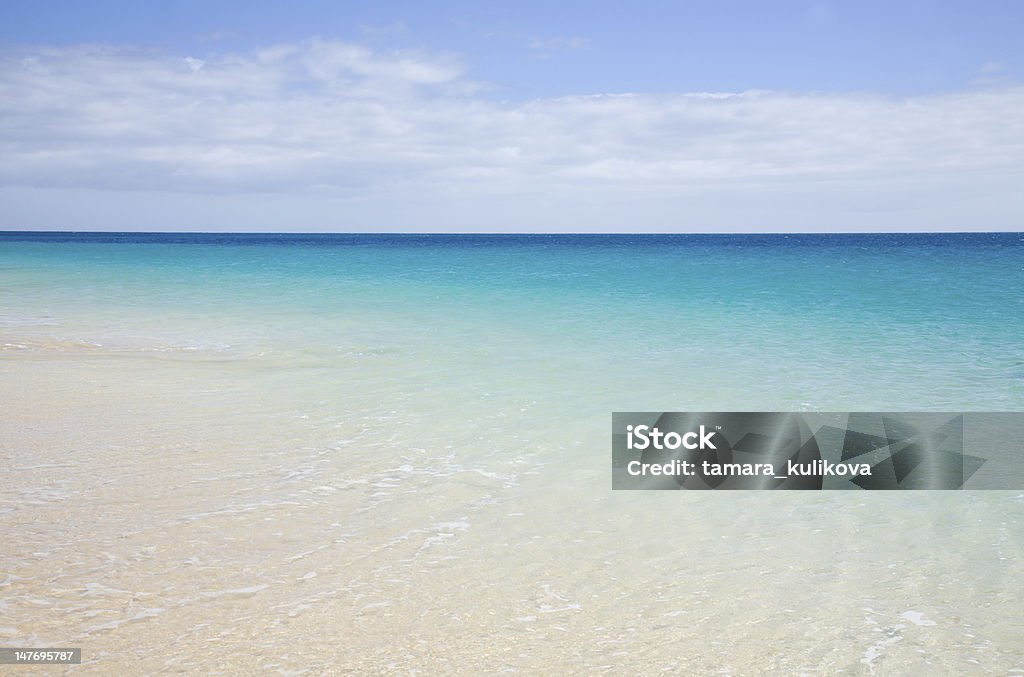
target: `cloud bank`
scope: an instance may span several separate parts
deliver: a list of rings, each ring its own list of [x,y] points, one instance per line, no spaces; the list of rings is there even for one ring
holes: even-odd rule
[[[474,81],[458,56],[410,51],[379,53],[354,44],[311,39],[243,53],[180,57],[152,50],[91,46],[21,49],[4,53],[0,67],[0,204],[5,205],[0,227],[281,230],[753,230],[1022,229],[1024,218],[1024,87],[1009,85],[895,99],[864,93],[683,93],[659,96],[623,93],[517,101],[498,101],[494,90]]]

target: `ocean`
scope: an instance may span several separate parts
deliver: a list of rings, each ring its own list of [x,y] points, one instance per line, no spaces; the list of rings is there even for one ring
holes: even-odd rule
[[[82,646],[84,674],[234,671],[294,675],[327,672],[647,674],[1024,674],[1024,492],[612,492],[610,420],[612,411],[1024,411],[1024,237],[1021,233],[740,235],[338,235],[0,232],[0,530],[0,641],[9,646]]]

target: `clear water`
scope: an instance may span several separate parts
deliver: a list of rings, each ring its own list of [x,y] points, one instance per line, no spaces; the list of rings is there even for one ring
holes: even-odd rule
[[[630,494],[610,492],[610,413],[622,410],[1024,410],[1024,235],[1014,234],[711,236],[252,235],[0,233],[0,450],[9,469],[0,478],[0,524],[10,536],[0,548],[0,642],[84,647],[86,672],[206,671],[229,663],[243,672],[319,673],[327,669],[440,672],[667,672],[907,674],[963,673],[1008,674],[1024,665],[1024,495],[996,492],[738,495]]]

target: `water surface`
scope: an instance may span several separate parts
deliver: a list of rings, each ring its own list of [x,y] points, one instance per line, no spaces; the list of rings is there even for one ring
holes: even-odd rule
[[[84,673],[205,672],[230,665],[243,672],[315,674],[328,670],[441,673],[667,673],[1012,674],[1024,666],[1024,496],[1018,492],[632,493],[610,491],[610,412],[617,410],[1022,410],[1024,401],[1024,236],[1015,234],[715,236],[576,236],[97,234],[0,232],[0,451],[6,468],[0,479],[0,641],[12,646],[83,646]]]

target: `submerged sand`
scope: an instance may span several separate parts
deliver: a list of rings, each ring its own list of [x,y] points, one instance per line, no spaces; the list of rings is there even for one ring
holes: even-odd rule
[[[489,399],[444,402],[434,394],[377,390],[276,364],[215,362],[203,358],[9,346],[0,364],[4,400],[0,434],[0,644],[83,648],[82,666],[17,669],[17,674],[638,674],[1024,674],[1024,494],[1019,492],[779,493],[611,492],[609,420],[603,409],[567,402],[531,406],[513,387]]]

